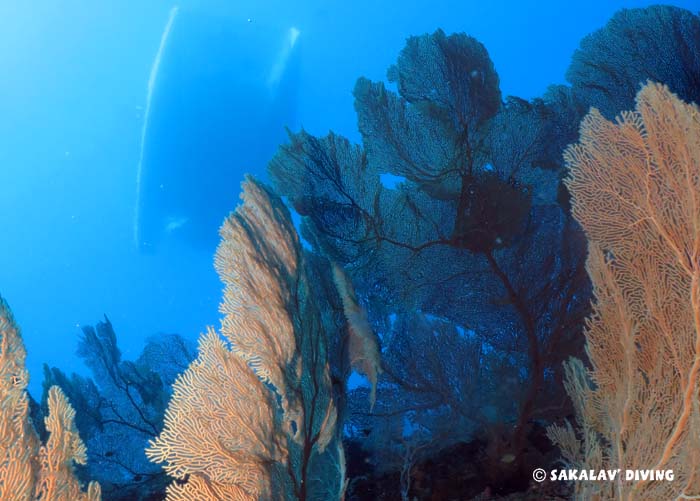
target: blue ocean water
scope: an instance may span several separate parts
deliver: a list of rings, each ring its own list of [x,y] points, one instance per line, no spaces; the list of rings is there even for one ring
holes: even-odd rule
[[[214,247],[207,250],[176,246],[146,256],[133,246],[132,233],[136,174],[149,75],[173,1],[56,1],[0,2],[0,169],[0,208],[3,243],[0,253],[0,291],[9,301],[21,326],[27,347],[32,390],[37,392],[43,362],[71,371],[83,371],[74,353],[80,325],[96,323],[105,313],[115,325],[124,354],[138,354],[146,337],[163,332],[176,332],[195,339],[206,325],[218,325],[218,308],[221,286],[211,264]],[[408,36],[442,29],[446,32],[465,31],[486,45],[501,79],[502,93],[528,98],[542,94],[551,83],[562,83],[571,55],[584,35],[602,26],[618,8],[648,6],[654,2],[598,1],[570,4],[561,2],[461,1],[427,2],[274,2],[179,2],[180,8],[192,8],[216,15],[250,19],[256,24],[298,27],[303,45],[297,120],[309,133],[324,134],[331,129],[359,142],[351,92],[357,76],[382,81]],[[259,158],[256,174],[262,175],[268,158]],[[697,4],[690,0],[672,3],[692,10]],[[230,193],[230,210],[237,204],[237,193]]]
[[[298,84],[281,107],[272,109],[270,121],[258,122],[250,117],[268,112],[265,94],[231,95],[233,102],[249,105],[230,109],[231,130],[263,133],[282,138],[284,126],[321,136],[332,130],[356,142],[360,141],[352,93],[357,77],[386,82],[386,74],[409,37],[443,29],[446,33],[465,32],[484,43],[499,75],[502,94],[529,99],[542,95],[550,84],[565,83],[564,74],[582,37],[601,27],[621,8],[646,7],[656,2],[607,0],[583,2],[531,1],[317,1],[248,0],[244,1],[84,0],[4,0],[0,7],[0,294],[10,303],[27,347],[31,394],[40,398],[43,363],[58,367],[66,372],[89,373],[75,353],[82,326],[94,324],[107,316],[114,326],[125,359],[137,357],[148,337],[173,332],[195,341],[208,325],[218,326],[222,285],[212,265],[216,237],[199,246],[167,235],[177,233],[193,214],[213,205],[234,209],[238,203],[238,182],[249,172],[265,180],[269,149],[261,148],[259,155],[235,151],[250,145],[250,139],[234,142],[228,156],[245,158],[243,165],[225,175],[230,190],[217,190],[214,198],[190,199],[187,214],[162,214],[164,239],[147,250],[134,241],[135,214],[139,203],[138,176],[148,109],[149,82],[168,21],[176,6],[179,14],[194,12],[212,19],[230,19],[247,26],[255,41],[244,50],[253,66],[263,61],[273,67],[291,28],[298,34],[297,60]],[[173,106],[185,100],[214,110],[226,105],[227,90],[191,85],[181,88]],[[182,137],[202,134],[199,124],[174,113],[170,122]],[[205,166],[222,156],[203,136],[195,160]],[[167,159],[154,159],[148,168],[168,177]],[[696,0],[668,2],[695,12],[700,6]],[[161,125],[168,110],[161,105],[150,118]],[[220,171],[212,172],[211,184],[220,187]],[[248,78],[242,62],[240,79]],[[156,92],[164,76],[153,83]],[[225,76],[236,79],[235,70]]]

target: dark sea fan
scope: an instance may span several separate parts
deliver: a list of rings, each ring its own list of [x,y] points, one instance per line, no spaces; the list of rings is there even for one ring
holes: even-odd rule
[[[607,119],[613,119],[619,112],[634,108],[634,99],[641,86],[648,80],[664,83],[684,101],[700,103],[700,17],[690,11],[673,6],[657,5],[641,9],[624,9],[617,12],[603,28],[585,37],[574,54],[566,76],[576,94],[590,106],[597,108]]]
[[[550,136],[554,114],[542,100],[529,102],[512,97],[501,104],[497,76],[483,44],[467,36],[438,33],[410,38],[388,76],[397,82],[398,95],[381,83],[359,78],[354,93],[363,145],[357,146],[333,133],[319,139],[307,133],[290,134],[290,144],[282,146],[269,167],[274,186],[302,214],[302,233],[314,250],[343,265],[381,338],[384,374],[379,379],[375,418],[353,404],[367,397],[363,389],[355,390],[361,398],[350,398],[355,428],[383,430],[385,437],[371,445],[377,453],[401,446],[403,418],[422,431],[430,447],[420,446],[423,455],[465,440],[494,421],[510,423],[499,457],[514,457],[509,463],[496,461],[502,477],[522,477],[528,459],[524,453],[533,421],[564,390],[554,377],[563,359],[580,349],[578,324],[587,310],[587,282],[583,266],[584,249],[580,231],[557,198],[561,175],[546,157],[551,154]],[[394,187],[384,186],[380,179],[387,173],[405,180]]]

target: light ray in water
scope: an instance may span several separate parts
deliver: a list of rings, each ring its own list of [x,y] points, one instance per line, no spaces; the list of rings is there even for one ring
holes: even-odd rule
[[[141,143],[137,170],[136,185],[136,201],[135,205],[133,229],[134,241],[138,248],[140,237],[139,226],[141,198],[141,186],[143,163],[145,147],[145,140],[149,122],[151,103],[160,64],[173,25],[179,9],[178,7],[173,7],[170,11],[167,23],[162,35],[159,46],[150,74],[148,82],[147,95],[144,118],[141,134]]]

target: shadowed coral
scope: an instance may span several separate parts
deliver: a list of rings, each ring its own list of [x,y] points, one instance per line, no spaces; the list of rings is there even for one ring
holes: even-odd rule
[[[329,500],[341,498],[344,488],[343,457],[329,367],[327,333],[321,314],[322,300],[309,294],[312,269],[304,256],[287,210],[280,200],[250,179],[244,184],[243,203],[225,222],[220,231],[222,239],[215,258],[216,269],[225,285],[222,328],[223,341],[212,328],[200,339],[199,356],[175,382],[173,396],[166,412],[164,431],[152,443],[146,454],[155,462],[164,463],[166,471],[180,481],[168,487],[168,500],[211,499],[270,499]]]
[[[46,420],[46,429],[50,433],[47,443],[41,447],[35,431],[31,426],[28,414],[28,396],[26,391],[28,376],[25,366],[26,353],[17,327],[6,303],[0,298],[0,463],[0,498],[17,500],[68,501],[96,501],[100,499],[100,486],[95,482],[90,482],[87,492],[83,492],[73,470],[73,463],[86,464],[86,448],[77,433],[74,423],[75,413],[60,388],[54,386],[49,393],[49,414]]]
[[[567,80],[571,82],[573,91],[590,106],[596,107],[606,118],[613,118],[616,114],[633,106],[633,98],[644,83],[649,79],[664,83],[684,101],[700,102],[700,18],[697,14],[681,8],[665,5],[655,5],[641,9],[623,9],[617,12],[604,27],[585,37],[574,54],[566,75]]]
[[[551,406],[552,401],[565,401],[559,378],[561,362],[581,347],[578,325],[588,311],[588,283],[584,266],[585,244],[581,230],[558,201],[560,175],[551,136],[556,132],[558,145],[569,130],[561,127],[566,113],[554,114],[546,101],[509,98],[503,104],[494,66],[482,44],[463,33],[447,36],[440,30],[432,34],[409,38],[388,78],[396,83],[397,93],[382,83],[359,78],[354,90],[362,147],[333,133],[319,139],[302,130],[280,149],[268,166],[274,187],[300,213],[302,234],[313,250],[341,266],[351,280],[361,304],[366,305],[368,320],[382,342],[383,372],[376,404],[377,414],[420,416],[425,428],[471,430],[479,423],[496,419],[511,424],[510,453],[518,458],[508,470],[529,469],[523,452],[533,420],[568,411]],[[456,361],[457,367],[432,363],[425,354],[411,351],[428,349],[438,353],[472,353],[478,342],[503,363],[483,363],[483,358]],[[452,397],[466,386],[444,375],[476,373],[480,376],[463,381],[483,391],[465,391],[476,398],[455,401]],[[453,324],[449,327],[429,320],[425,326],[397,321],[415,312]],[[386,364],[410,361],[431,372],[404,376],[403,368]],[[498,399],[486,398],[488,381],[498,381]],[[471,438],[469,434],[451,433],[440,446]],[[361,395],[362,408],[351,409],[351,420],[365,412],[366,394]],[[400,179],[394,187],[384,184],[388,176]],[[566,93],[559,93],[557,102],[568,102]],[[417,337],[416,344],[394,338]],[[398,322],[405,327],[400,333],[392,327]],[[476,336],[469,341],[460,333]],[[474,360],[475,368],[464,367]]]
[[[593,368],[588,373],[580,360],[567,363],[567,389],[574,401],[581,430],[577,433],[571,425],[550,428],[549,435],[561,448],[566,462],[575,468],[612,469],[673,469],[674,482],[582,482],[575,484],[579,499],[688,499],[700,496],[700,413],[698,397],[700,370],[700,157],[700,110],[677,99],[665,86],[649,83],[638,94],[636,111],[623,113],[615,124],[606,120],[594,109],[581,124],[581,142],[567,150],[566,159],[571,169],[567,183],[573,197],[573,214],[581,223],[590,241],[587,268],[593,282],[596,301],[593,312],[586,324],[587,351]]]
[[[169,479],[159,466],[149,461],[144,452],[149,440],[162,430],[164,413],[171,395],[171,388],[178,374],[184,371],[196,355],[196,344],[177,335],[161,334],[149,339],[138,359],[128,360],[122,355],[112,323],[107,318],[93,326],[85,326],[78,347],[78,353],[92,373],[92,377],[75,374],[69,376],[57,368],[44,368],[42,411],[47,408],[49,388],[56,384],[61,388],[76,410],[76,426],[88,449],[88,464],[78,470],[78,477],[98,480],[101,486],[103,497],[113,501],[131,501],[137,499],[149,499],[164,491]]]

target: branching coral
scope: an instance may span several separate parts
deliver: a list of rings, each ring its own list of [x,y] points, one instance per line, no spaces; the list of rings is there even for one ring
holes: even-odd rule
[[[199,356],[175,382],[174,393],[166,413],[164,431],[151,444],[146,454],[155,462],[164,463],[166,471],[180,481],[168,487],[168,500],[213,499],[270,499],[329,500],[341,498],[344,489],[343,454],[340,440],[328,358],[328,329],[323,320],[323,299],[310,295],[313,269],[303,254],[288,212],[280,200],[255,181],[249,180],[244,184],[243,203],[225,222],[221,230],[222,241],[217,251],[215,265],[225,285],[222,328],[223,340],[211,329],[200,339]]]
[[[484,45],[464,34],[446,35],[441,31],[410,38],[388,75],[398,88],[398,94],[381,83],[359,78],[354,91],[362,148],[332,133],[319,139],[304,132],[290,135],[290,144],[282,146],[268,167],[275,187],[302,216],[302,233],[315,251],[340,265],[347,272],[375,330],[384,343],[383,362],[421,359],[405,352],[394,359],[388,351],[413,349],[418,344],[383,341],[394,334],[443,344],[435,351],[460,351],[449,343],[462,343],[456,337],[417,332],[421,326],[403,322],[404,332],[392,332],[393,321],[415,311],[452,324],[446,331],[472,331],[488,350],[510,364],[512,377],[502,379],[501,389],[511,394],[499,400],[497,413],[486,409],[478,398],[459,405],[432,397],[433,407],[427,411],[425,398],[414,399],[413,407],[435,417],[449,415],[445,407],[481,422],[488,414],[504,421],[515,421],[512,447],[520,462],[530,424],[564,389],[553,381],[562,361],[579,346],[577,325],[588,309],[583,235],[556,199],[560,181],[552,143],[551,134],[564,135],[547,102],[510,98],[502,104],[497,75]],[[442,375],[453,371],[431,363],[422,366],[435,372],[407,378],[391,377],[401,372],[401,367],[387,367],[376,407],[383,412],[411,412],[387,390],[387,402],[381,402],[384,387],[406,384],[409,395],[434,395]],[[387,176],[399,177],[400,182],[391,188],[381,181]],[[418,388],[418,378],[427,382]]]
[[[585,37],[574,55],[566,76],[571,83],[574,92],[590,106],[598,108],[608,119],[633,106],[633,98],[645,81],[649,79],[664,83],[681,98],[687,101],[700,102],[700,18],[697,14],[681,8],[665,5],[656,5],[641,9],[623,9],[617,12],[603,28]]]
[[[674,482],[577,483],[577,495],[582,499],[673,499],[700,495],[700,406],[698,400],[700,372],[700,181],[700,109],[683,102],[662,85],[649,83],[637,94],[637,111],[623,113],[616,123],[608,122],[594,109],[581,124],[581,142],[567,150],[566,159],[571,169],[567,183],[573,197],[573,212],[589,237],[587,268],[593,282],[596,301],[593,313],[586,323],[587,352],[593,369],[587,374],[582,363],[574,361],[568,363],[568,390],[576,404],[580,435],[570,425],[550,428],[550,437],[559,444],[568,463],[582,468],[673,469]]]
[[[86,493],[82,491],[73,471],[73,464],[84,464],[86,460],[86,448],[78,435],[74,423],[75,413],[60,388],[54,386],[49,393],[49,414],[46,420],[46,428],[50,434],[46,444],[41,446],[35,431],[31,425],[28,414],[28,397],[27,392],[28,376],[25,366],[25,350],[17,327],[6,303],[0,297],[0,489],[0,499],[56,501],[96,501],[100,499],[100,486],[95,482],[90,482]]]
[[[42,402],[42,411],[46,410],[50,389],[54,384],[61,388],[76,410],[76,425],[88,449],[88,466],[79,470],[79,476],[99,480],[104,498],[116,501],[129,501],[139,498],[147,498],[163,491],[169,480],[160,467],[149,461],[144,452],[149,440],[162,431],[163,417],[170,395],[171,387],[179,373],[185,370],[196,354],[196,345],[177,335],[161,334],[148,340],[141,355],[135,360],[127,360],[122,355],[112,323],[107,318],[93,326],[85,326],[78,347],[78,352],[92,372],[92,377],[75,374],[69,376],[58,369],[45,366]]]
[[[87,450],[79,436],[74,424],[75,412],[59,387],[55,386],[49,390],[48,401],[49,414],[46,420],[46,428],[50,434],[46,445],[41,447],[39,454],[39,459],[41,467],[39,471],[37,499],[44,500],[86,501],[100,499],[100,486],[95,481],[89,484],[87,493],[83,493],[78,482],[73,473],[73,461],[77,464],[85,464],[87,460]]]

